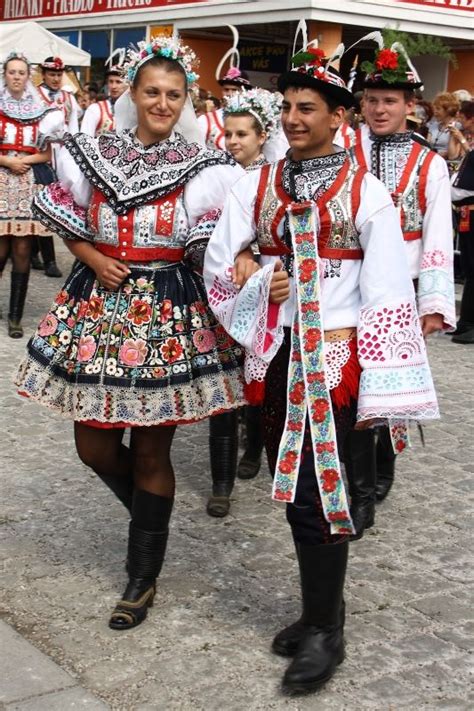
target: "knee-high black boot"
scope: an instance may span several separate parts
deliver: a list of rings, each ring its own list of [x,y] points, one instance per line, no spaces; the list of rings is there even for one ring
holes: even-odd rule
[[[375,431],[371,429],[365,430],[353,430],[349,432],[345,444],[345,465],[349,487],[349,492],[351,500],[350,511],[356,533],[351,540],[356,540],[361,538],[365,529],[373,526],[375,514],[376,459]]]
[[[208,514],[215,517],[223,517],[228,514],[230,507],[230,497],[235,483],[238,449],[238,411],[232,411],[210,417],[210,431],[209,442],[212,485],[212,496],[208,499],[207,510]]]
[[[8,320],[8,335],[13,338],[21,338],[24,332],[21,323],[28,286],[29,277],[29,273],[23,273],[11,271],[11,281],[10,298]]]
[[[39,238],[39,245],[42,257],[43,257],[44,269],[46,276],[53,277],[61,277],[62,273],[59,269],[56,263],[56,258],[55,254],[54,241],[52,236],[43,236]]]
[[[305,628],[294,657],[283,678],[283,691],[290,694],[306,693],[317,689],[332,677],[344,657],[344,641],[343,637],[344,617],[343,592],[348,554],[348,540],[335,544],[310,546],[298,543],[298,558],[300,570],[303,606],[303,614],[302,618]]]
[[[245,406],[245,413],[246,439],[246,446],[245,451],[238,465],[237,476],[241,479],[252,479],[257,475],[260,469],[263,446],[263,431],[260,406]]]
[[[376,487],[375,491],[378,502],[386,498],[393,484],[394,480],[396,455],[394,453],[390,435],[390,431],[388,426],[378,427],[376,451]]]
[[[130,522],[129,533],[127,567],[129,580],[121,601],[117,604],[110,618],[109,625],[112,629],[125,630],[138,626],[147,616],[148,608],[152,606],[156,589],[156,580],[161,571],[165,554],[168,536],[168,528],[174,500],[160,496],[141,490],[135,490],[132,507],[132,521]]]
[[[44,264],[39,254],[39,239],[36,237],[32,238],[31,251],[30,261],[32,270],[44,271]]]

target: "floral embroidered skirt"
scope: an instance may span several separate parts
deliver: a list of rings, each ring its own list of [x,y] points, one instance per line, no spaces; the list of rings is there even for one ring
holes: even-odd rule
[[[32,168],[22,175],[18,175],[4,167],[0,167],[0,236],[43,236],[51,234],[51,230],[45,227],[38,221],[33,219],[32,215],[31,206],[36,187]]]
[[[108,291],[99,284],[93,271],[77,261],[64,286],[28,344],[28,354],[20,366],[15,380],[19,392],[74,420],[100,427],[118,427],[189,423],[245,404],[242,372],[243,352],[216,320],[208,306],[202,279],[183,264],[158,262],[130,265],[131,272],[118,291]]]

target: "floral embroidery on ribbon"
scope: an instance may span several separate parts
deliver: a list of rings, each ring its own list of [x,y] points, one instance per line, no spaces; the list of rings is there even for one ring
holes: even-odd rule
[[[291,352],[288,377],[288,410],[284,433],[280,444],[277,467],[273,488],[273,499],[281,501],[293,502],[295,497],[306,420],[308,413],[315,460],[316,473],[324,514],[331,527],[331,534],[351,534],[353,530],[346,493],[341,474],[336,441],[336,434],[329,392],[325,376],[323,329],[320,307],[320,296],[321,292],[316,235],[320,229],[314,202],[305,202],[288,206],[287,211],[295,258],[295,271],[298,305],[292,330]]]

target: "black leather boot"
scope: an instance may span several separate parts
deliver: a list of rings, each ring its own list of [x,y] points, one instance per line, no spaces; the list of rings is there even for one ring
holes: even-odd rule
[[[62,273],[57,266],[56,261],[55,251],[53,237],[51,236],[46,236],[39,238],[39,245],[44,264],[44,271],[46,276],[58,278],[62,276]]]
[[[34,237],[32,240],[30,261],[32,270],[44,271],[44,264],[39,254],[39,249],[38,238]]]
[[[238,414],[236,410],[211,417],[209,442],[212,485],[212,496],[208,499],[207,513],[214,517],[225,517],[230,511],[230,497],[235,483],[238,449]]]
[[[301,694],[317,690],[334,675],[337,667],[344,659],[344,641],[343,637],[344,617],[343,592],[348,553],[348,541],[336,544],[311,546],[298,543],[298,556],[300,569],[303,604],[303,621],[305,628],[294,657],[283,678],[282,689],[286,694]]]
[[[24,333],[21,323],[28,286],[29,277],[29,273],[22,273],[11,271],[11,282],[10,299],[8,319],[8,335],[12,338],[21,338]]]
[[[109,620],[109,625],[112,629],[121,630],[130,629],[140,624],[146,618],[148,610],[153,604],[156,588],[156,580],[160,573],[164,559],[168,537],[168,527],[174,500],[143,491],[135,491],[132,508],[132,518],[129,529],[127,568],[129,580],[121,601],[117,604]],[[136,523],[142,521],[150,526],[154,526],[157,530],[143,529]]]
[[[474,341],[474,279],[470,278],[466,278],[461,299],[460,316],[455,332],[452,333],[452,341],[456,343],[467,344],[472,344]]]
[[[254,478],[260,470],[263,447],[263,432],[261,416],[261,408],[258,406],[249,406],[245,407],[246,446],[245,451],[238,465],[237,472],[237,476],[241,479],[245,480]]]
[[[349,486],[350,502],[350,512],[356,532],[350,540],[357,540],[361,538],[365,529],[372,527],[374,523],[375,513],[376,458],[375,430],[371,429],[365,430],[353,430],[349,432],[345,444],[345,457],[344,462]]]
[[[382,501],[388,494],[394,482],[395,466],[396,455],[394,453],[390,435],[390,431],[388,426],[378,427],[376,451],[376,486],[375,491],[377,500]]]

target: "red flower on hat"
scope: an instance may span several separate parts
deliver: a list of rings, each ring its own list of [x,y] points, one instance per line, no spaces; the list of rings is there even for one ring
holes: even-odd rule
[[[394,70],[398,68],[398,54],[390,49],[382,49],[378,54],[375,63],[376,68],[380,70],[388,69],[389,70]]]
[[[306,53],[313,55],[314,59],[308,62],[309,66],[320,66],[322,62],[325,57],[325,54],[323,50],[318,48],[308,48]]]

